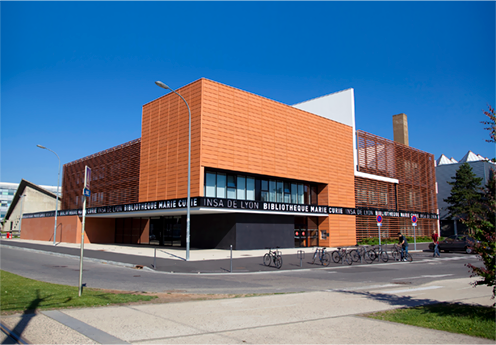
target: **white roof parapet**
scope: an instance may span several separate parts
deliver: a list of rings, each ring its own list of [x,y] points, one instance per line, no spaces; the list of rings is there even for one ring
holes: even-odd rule
[[[470,162],[475,161],[479,161],[481,160],[479,156],[479,155],[474,154],[473,152],[469,150],[467,153],[459,162],[460,163]]]
[[[396,179],[382,176],[366,173],[357,171],[355,171],[355,176],[358,177],[375,180],[392,183],[394,183],[398,184],[400,180]]]
[[[451,159],[450,159],[452,163],[458,163],[458,161],[456,161],[452,156]]]
[[[448,157],[443,154],[441,154],[441,155],[436,161],[436,166],[448,164],[452,164],[453,162]]]

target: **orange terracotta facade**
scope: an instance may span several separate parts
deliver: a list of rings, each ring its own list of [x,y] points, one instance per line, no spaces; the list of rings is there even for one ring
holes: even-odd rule
[[[186,100],[190,106],[192,119],[191,132],[192,141],[191,152],[191,196],[203,196],[203,178],[205,167],[313,182],[322,184],[318,196],[319,204],[355,208],[353,145],[353,131],[351,127],[272,100],[206,79],[200,79],[177,90]],[[139,198],[140,202],[187,197],[188,136],[188,110],[183,101],[175,93],[170,93],[143,106]],[[329,230],[330,236],[327,241],[321,241],[321,245],[348,245],[356,243],[354,217],[331,215],[320,220],[319,230]]]
[[[85,223],[84,243],[113,243],[115,235],[115,220],[111,218],[86,218]],[[54,217],[47,217],[45,218],[31,218],[23,219],[22,224],[21,239],[45,241],[53,242],[54,228]],[[65,216],[57,218],[57,225],[56,242],[81,243],[82,218],[78,216]]]

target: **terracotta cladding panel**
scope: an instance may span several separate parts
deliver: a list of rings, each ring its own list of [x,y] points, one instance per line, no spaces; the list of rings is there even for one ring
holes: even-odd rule
[[[301,126],[311,127],[318,124],[317,128],[324,128],[330,124],[337,128],[327,128],[327,133],[335,132],[344,128],[328,121],[290,107],[224,86],[220,85],[215,89],[221,100],[216,106],[214,97],[207,97],[209,106],[213,109],[231,107],[233,114],[229,115],[223,114],[226,120],[220,122],[229,124],[228,130],[232,132],[238,141],[241,137],[238,133],[241,129],[245,134],[249,145],[233,145],[227,140],[221,141],[217,140],[217,147],[203,147],[205,157],[215,156],[207,151],[211,149],[221,150],[222,145],[230,150],[245,151],[242,156],[248,157],[248,161],[255,159],[263,163],[262,169],[265,173],[286,172],[297,170],[288,168],[289,165],[300,165],[300,172],[297,176],[282,176],[284,177],[295,178],[308,177],[310,169],[315,170],[314,166],[322,160],[317,156],[323,152],[329,156],[334,152],[339,151],[334,148],[330,149],[329,141],[323,143],[319,141],[319,136],[301,136]],[[352,135],[350,127],[346,133],[349,137],[347,141],[341,141],[338,146],[350,146],[346,153],[352,157]],[[206,129],[204,140],[215,142],[215,138],[208,138],[214,134]],[[319,150],[309,157],[308,150],[314,145]],[[206,128],[210,128],[211,116],[201,124]],[[234,91],[234,105],[228,106],[226,101],[231,99]],[[222,138],[233,138],[227,133],[222,129]],[[352,160],[347,162],[347,167],[352,169],[353,165]],[[239,170],[242,170],[241,161],[236,160]],[[226,96],[221,94],[225,88],[229,89]],[[325,182],[327,178],[319,178],[315,180]],[[322,149],[321,145],[328,146]],[[248,124],[244,119],[248,118]],[[301,168],[307,166],[307,169]],[[227,167],[217,166],[221,168]]]
[[[142,193],[140,193],[140,201],[147,201],[168,198],[175,198],[181,196],[176,187],[180,176],[187,176],[188,128],[188,110],[181,98],[174,94],[170,93],[148,104],[143,107],[143,115],[144,123],[148,116],[148,109],[153,108],[158,109],[153,115],[156,119],[151,124],[150,131],[151,135],[142,130],[142,142],[149,147],[154,147],[148,153],[147,158],[141,161],[142,169],[147,171],[147,175],[142,175],[140,182]],[[200,80],[177,90],[186,100],[190,107],[192,118],[191,131],[193,139],[191,153],[192,162],[199,166],[200,146],[199,134],[201,131],[200,119],[202,99],[202,82]],[[196,169],[192,163],[192,172]],[[192,196],[193,190],[198,188],[192,188]]]

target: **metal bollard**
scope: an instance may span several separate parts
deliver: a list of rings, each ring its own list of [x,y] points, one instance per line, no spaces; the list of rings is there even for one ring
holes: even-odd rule
[[[305,252],[301,250],[297,251],[297,254],[300,260],[300,267],[302,267],[302,261],[305,256]]]
[[[156,268],[156,248],[154,248],[154,261],[153,265],[152,265],[155,270]]]
[[[230,273],[232,273],[232,245],[230,245]]]

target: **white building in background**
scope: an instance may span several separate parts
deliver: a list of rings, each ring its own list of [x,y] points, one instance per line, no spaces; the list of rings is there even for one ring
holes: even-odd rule
[[[15,195],[20,183],[0,182],[0,223],[2,223],[8,210],[11,205]],[[57,186],[52,186],[40,185],[39,187],[52,193],[57,195]],[[60,188],[60,195],[61,193],[61,186]]]
[[[485,186],[489,180],[490,176],[496,172],[496,164],[488,159],[469,150],[466,155],[458,161],[453,158],[449,158],[443,154],[436,160],[436,178],[438,186],[438,203],[440,222],[441,236],[447,236],[466,232],[466,227],[460,221],[448,220],[450,214],[448,210],[448,204],[443,200],[450,196],[452,186],[447,183],[453,181],[457,171],[463,163],[468,163],[477,177],[483,178],[481,185]]]

